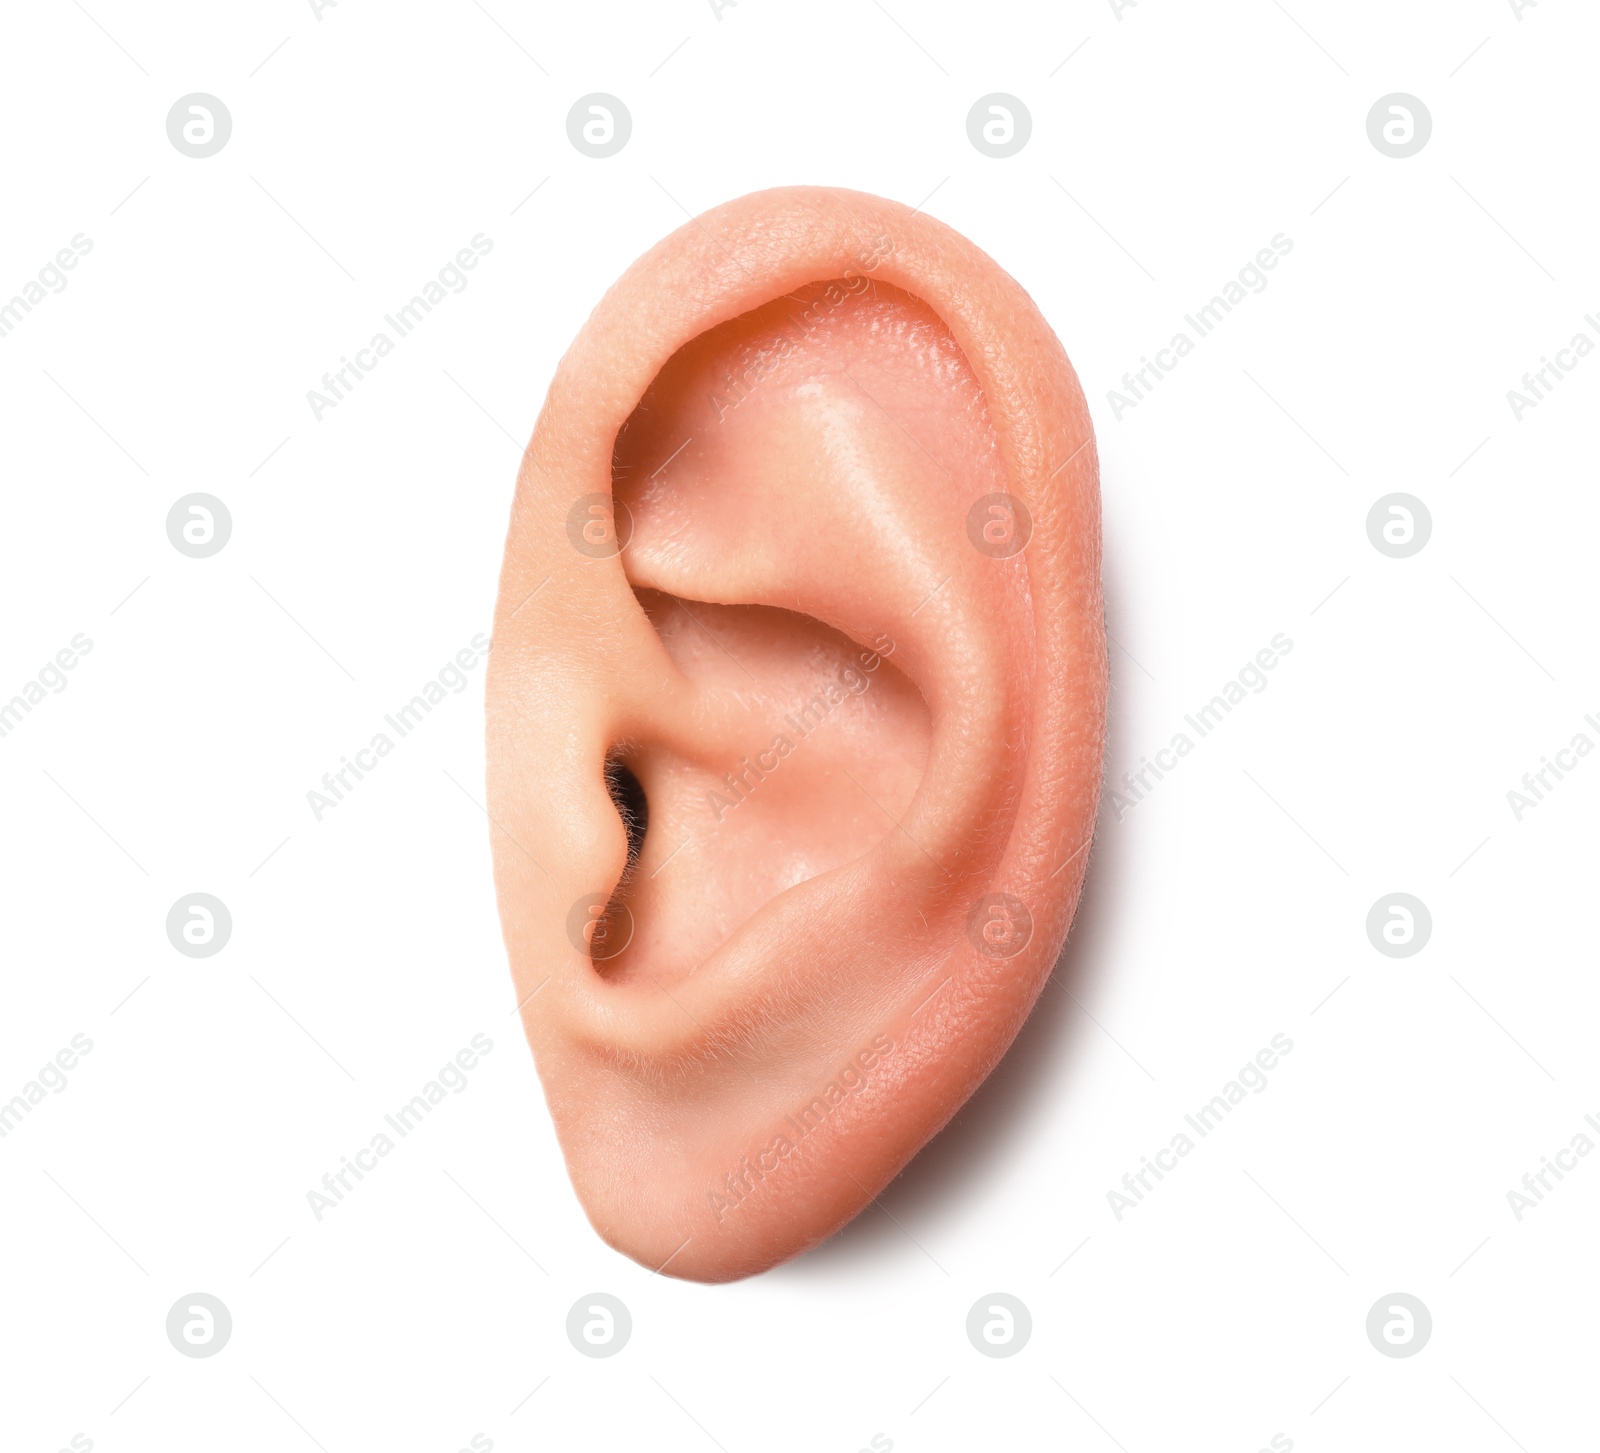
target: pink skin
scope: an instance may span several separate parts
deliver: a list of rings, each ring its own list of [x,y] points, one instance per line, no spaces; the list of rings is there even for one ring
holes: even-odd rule
[[[990,259],[938,222],[864,194],[806,188],[755,194],[709,213],[652,248],[605,297],[561,363],[523,464],[505,557],[489,682],[489,793],[501,917],[523,1016],[574,1185],[599,1234],[644,1265],[703,1281],[747,1276],[814,1245],[858,1212],[954,1113],[1004,1053],[1040,991],[1072,921],[1098,798],[1105,697],[1096,458],[1084,399],[1061,347],[1024,292]],[[1027,548],[1009,556],[975,545],[968,514],[983,495],[1022,499],[1033,522]],[[573,547],[567,522],[576,500],[614,490],[627,548],[595,559]],[[649,827],[636,865],[604,775],[608,754],[626,760],[649,800]],[[568,935],[569,911],[586,895],[603,904],[615,957],[593,957]],[[978,899],[1001,892],[1027,908],[1026,941],[1002,912],[969,921]],[[974,530],[1002,540],[1010,514],[980,511]]]

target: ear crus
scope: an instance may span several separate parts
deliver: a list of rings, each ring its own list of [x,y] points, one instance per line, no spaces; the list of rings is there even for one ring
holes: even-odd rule
[[[527,1031],[575,1188],[599,1233],[651,1269],[711,1281],[751,1274],[818,1242],[859,1211],[968,1097],[1009,1046],[1055,962],[1077,901],[1098,799],[1105,707],[1097,471],[1088,413],[1070,363],[1024,291],[989,258],[933,219],[861,194],[799,187],[751,196],[710,212],[649,251],[604,298],[560,365],[520,473],[502,576],[489,687],[489,796],[501,918]]]

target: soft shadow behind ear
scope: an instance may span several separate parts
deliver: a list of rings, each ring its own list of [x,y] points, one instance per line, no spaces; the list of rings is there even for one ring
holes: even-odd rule
[[[601,1236],[650,1268],[710,1281],[749,1275],[816,1244],[859,1212],[953,1114],[1006,1053],[1057,956],[1078,899],[1098,797],[1106,709],[1096,460],[1083,396],[1060,345],[1026,295],[993,261],[933,219],[861,194],[803,188],[760,194],[715,210],[654,248],[607,294],[562,362],[523,463],[506,551],[489,680],[489,797],[500,911],[525,1025],[576,1191]]]

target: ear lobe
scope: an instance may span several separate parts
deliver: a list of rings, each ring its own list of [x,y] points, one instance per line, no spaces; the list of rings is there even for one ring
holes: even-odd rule
[[[1049,974],[1076,905],[1098,795],[1105,691],[1096,468],[1087,411],[1070,364],[1025,293],[986,256],[933,220],[859,193],[786,188],[709,212],[653,249],[609,292],[561,364],[523,465],[506,553],[489,681],[490,809],[502,920],[525,1021],[575,1187],[601,1235],[649,1267],[710,1281],[746,1275],[807,1248],[857,1213],[961,1104],[1005,1051]],[[630,808],[618,762],[639,787]]]

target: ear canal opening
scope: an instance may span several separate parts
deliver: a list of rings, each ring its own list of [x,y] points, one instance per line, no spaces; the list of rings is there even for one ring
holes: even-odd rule
[[[613,754],[608,756],[605,765],[605,778],[608,792],[625,828],[628,846],[624,882],[631,876],[642,852],[649,823],[649,802],[643,786],[622,756]]]

